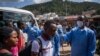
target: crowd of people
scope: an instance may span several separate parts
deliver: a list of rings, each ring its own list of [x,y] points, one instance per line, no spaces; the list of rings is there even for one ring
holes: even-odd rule
[[[39,24],[39,29],[36,25],[35,27],[35,20],[31,20],[28,22],[27,23],[22,21],[18,21],[16,25],[14,25],[13,21],[6,21],[4,25],[3,24],[1,28],[0,26],[0,56],[60,56],[60,48],[62,43],[65,42],[69,43],[71,47],[71,56],[94,56],[96,49],[96,32],[92,29],[90,29],[90,28],[86,26],[86,18],[84,18],[80,16],[77,19],[75,26],[71,27],[69,27],[67,23],[65,22],[67,21],[63,21],[62,25],[61,23],[57,18],[50,20],[43,21],[40,23]]]

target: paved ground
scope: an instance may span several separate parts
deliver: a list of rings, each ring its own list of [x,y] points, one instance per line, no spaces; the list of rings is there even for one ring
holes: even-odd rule
[[[60,50],[61,54],[60,56],[70,56],[70,52],[71,48],[69,45],[65,44],[62,45],[64,46],[60,48],[61,52]],[[96,55],[95,53],[95,56],[100,56],[100,55]]]

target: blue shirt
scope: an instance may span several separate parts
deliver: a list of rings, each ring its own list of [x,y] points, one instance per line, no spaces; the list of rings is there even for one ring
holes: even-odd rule
[[[35,26],[28,26],[25,30],[24,28],[24,33],[25,31],[28,35],[28,41],[33,40],[35,40],[38,36],[42,35],[40,34],[41,32],[42,31]]]
[[[54,39],[54,56],[60,56],[60,48],[61,44],[63,41],[63,34],[59,34],[57,30],[55,34],[53,41]]]
[[[94,55],[96,48],[96,37],[94,32],[90,29],[86,27],[83,28],[85,29],[81,29],[77,27],[73,28],[69,33],[67,33],[65,37],[64,36],[65,41],[69,42],[71,45],[71,56],[94,56]]]
[[[60,55],[60,36],[56,33],[53,40],[54,40],[54,56],[56,56]]]
[[[63,41],[63,35],[64,35],[62,26],[60,25],[58,25],[57,30],[54,37],[54,56],[60,56],[60,48]]]

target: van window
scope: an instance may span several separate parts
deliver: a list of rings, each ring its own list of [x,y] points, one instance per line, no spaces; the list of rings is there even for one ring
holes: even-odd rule
[[[16,13],[12,12],[3,12],[3,20],[11,20],[16,21],[21,20],[27,22],[25,21],[30,21],[32,18],[33,17],[29,14]]]

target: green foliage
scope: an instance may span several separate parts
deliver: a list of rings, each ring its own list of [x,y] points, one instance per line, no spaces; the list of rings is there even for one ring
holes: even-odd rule
[[[96,14],[100,14],[100,4],[91,2],[84,2],[80,3],[76,2],[70,2],[66,0],[64,3],[62,0],[54,0],[51,2],[43,3],[41,4],[31,5],[23,7],[23,9],[26,9],[31,11],[35,14],[41,14],[50,12],[54,12],[58,14],[59,15],[67,15],[65,14],[70,15],[80,14],[84,11],[86,11],[94,9],[98,11]]]

